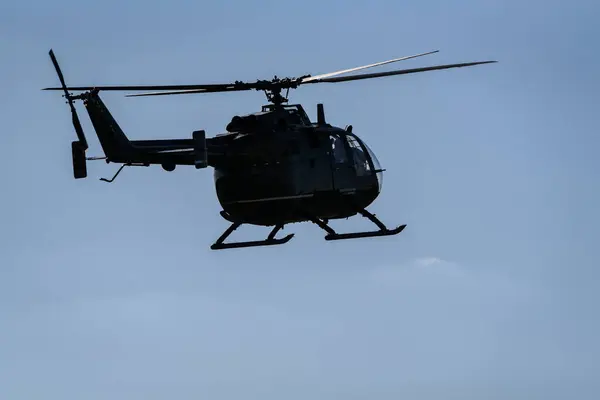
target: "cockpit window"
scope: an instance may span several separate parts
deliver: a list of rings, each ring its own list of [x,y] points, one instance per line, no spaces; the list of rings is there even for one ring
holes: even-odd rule
[[[355,138],[351,136],[347,136],[348,143],[351,150],[354,165],[358,176],[363,176],[369,174],[371,169],[368,160],[367,156],[362,149],[359,142]]]
[[[368,153],[371,159],[375,170],[381,170],[381,166],[377,158],[374,153],[369,147],[366,143],[363,142],[363,145]]]
[[[347,157],[346,150],[344,144],[344,138],[339,135],[333,134],[335,135],[330,135],[331,145],[332,149],[333,157],[336,163],[347,163]]]
[[[378,182],[379,191],[381,192],[382,188],[383,180],[383,171],[379,162],[377,158],[374,153],[364,141],[362,143],[364,147],[368,153],[373,164]]]

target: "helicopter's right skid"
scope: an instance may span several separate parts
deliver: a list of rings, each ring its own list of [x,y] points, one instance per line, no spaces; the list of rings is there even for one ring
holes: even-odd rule
[[[403,231],[406,226],[406,224],[401,225],[393,229],[389,229],[374,215],[365,209],[357,211],[364,217],[367,218],[376,225],[377,225],[379,229],[374,231],[346,233],[338,233],[325,222],[317,218],[311,218],[311,221],[327,232],[325,239],[327,241],[359,238],[376,237],[396,235]]]

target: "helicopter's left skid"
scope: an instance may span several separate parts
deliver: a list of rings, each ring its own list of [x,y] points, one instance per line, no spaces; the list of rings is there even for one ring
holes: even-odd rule
[[[287,243],[295,235],[292,233],[280,239],[276,239],[275,236],[279,230],[283,229],[283,224],[276,225],[269,234],[267,239],[263,240],[240,242],[224,243],[225,239],[235,230],[243,224],[239,222],[233,222],[231,226],[223,233],[211,247],[212,250],[253,247],[262,246],[277,245]]]

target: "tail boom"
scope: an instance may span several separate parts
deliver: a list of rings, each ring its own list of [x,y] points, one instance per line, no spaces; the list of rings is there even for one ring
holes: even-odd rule
[[[67,100],[72,114],[72,121],[78,140],[71,143],[74,178],[78,179],[87,177],[87,160],[105,159],[107,163],[121,163],[125,166],[158,164],[168,171],[174,170],[177,165],[193,165],[197,168],[205,168],[209,166],[208,160],[207,141],[203,130],[194,131],[191,139],[139,140],[129,140],[98,94],[99,89],[92,89],[76,95],[69,93],[64,77],[53,51],[49,50],[49,54],[61,84],[61,88],[52,88],[64,91],[64,96]],[[74,100],[82,100],[106,157],[86,157],[88,143],[84,133],[74,105]]]

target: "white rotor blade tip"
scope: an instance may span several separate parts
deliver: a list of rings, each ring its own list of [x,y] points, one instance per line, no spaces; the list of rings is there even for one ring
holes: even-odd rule
[[[414,55],[397,58],[389,60],[366,65],[343,70],[318,75],[314,76],[308,77],[302,80],[302,84],[303,83],[309,82],[342,74],[379,66],[396,62],[410,59],[427,55],[439,52],[438,50],[428,52]]]

